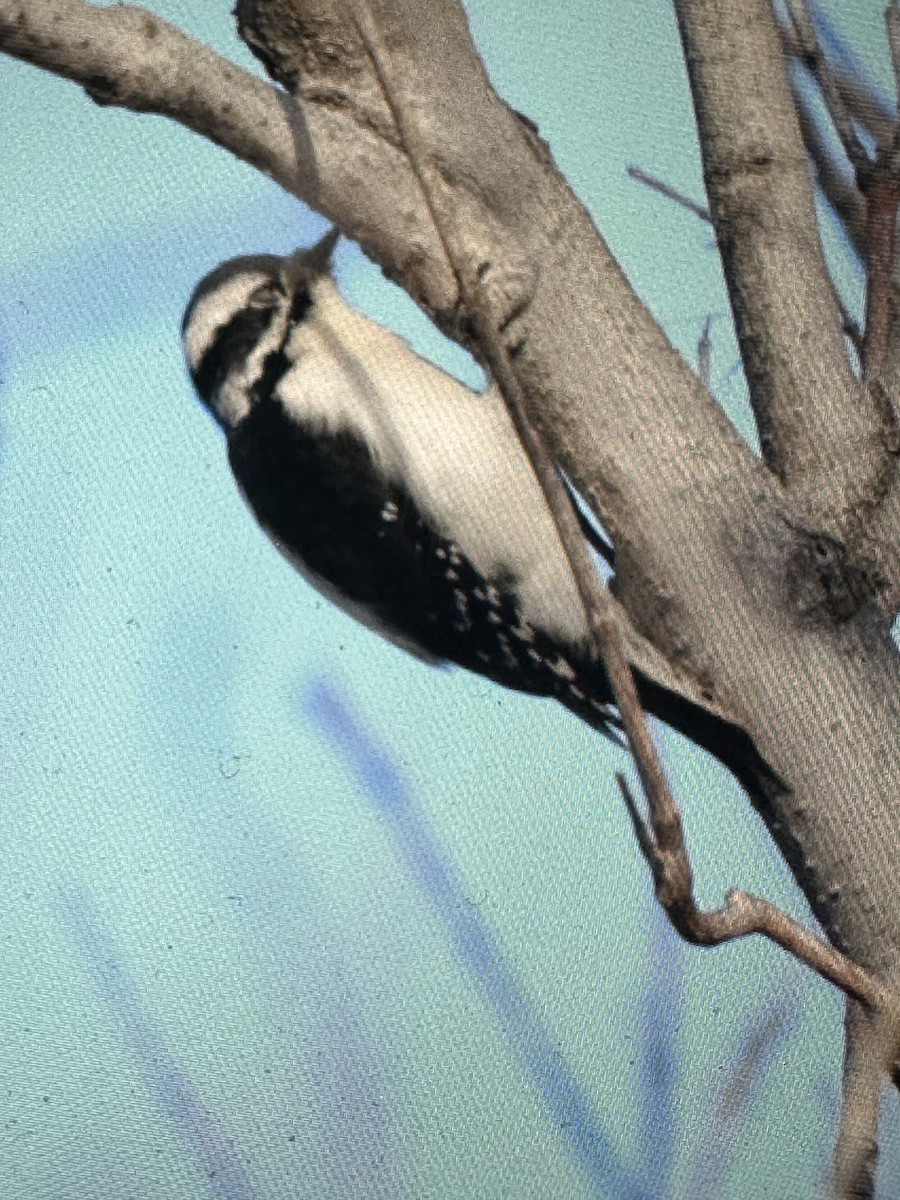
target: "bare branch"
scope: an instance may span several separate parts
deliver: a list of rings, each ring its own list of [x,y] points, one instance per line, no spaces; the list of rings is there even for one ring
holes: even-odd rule
[[[836,82],[848,111],[856,122],[866,131],[876,146],[882,146],[890,143],[895,124],[893,112],[886,105],[882,96],[874,84],[869,84],[863,79],[847,71],[832,69]]]
[[[300,167],[287,98],[273,86],[228,61],[147,10],[128,4],[101,7],[79,0],[0,0],[0,47],[2,51],[79,83],[98,103],[116,105],[136,112],[164,114],[216,143],[267,174],[287,190],[299,194]]]
[[[840,160],[824,137],[811,103],[804,90],[792,82],[792,89],[804,143],[814,166],[817,180],[826,199],[833,209],[861,263],[865,258],[866,204],[842,156]]]
[[[802,1000],[802,991],[783,984],[768,996],[762,1009],[753,1016],[741,1034],[740,1040],[709,1104],[710,1119],[694,1158],[690,1181],[680,1194],[692,1200],[706,1200],[724,1195],[742,1141],[741,1137],[760,1084],[777,1053],[780,1044],[796,1023]]]
[[[893,134],[894,124],[894,114],[885,102],[878,88],[864,78],[860,72],[847,69],[828,62],[828,68],[845,109],[851,118],[866,131],[874,143],[879,146],[888,144]],[[785,54],[797,61],[798,65],[812,74],[804,60],[802,45],[793,25],[784,20],[779,27]]]
[[[838,531],[847,506],[869,490],[875,426],[862,389],[852,375],[842,338],[840,313],[834,299],[817,229],[810,176],[770,0],[717,0],[704,4],[675,0],[695,103],[707,187],[764,457],[792,491]]]
[[[673,925],[686,940],[698,945],[712,946],[758,933],[770,939],[854,999],[872,1007],[883,1003],[885,993],[878,981],[849,958],[766,900],[737,889],[727,892],[723,908],[705,913],[696,907],[693,892],[693,875],[680,812],[669,789],[647,793],[649,821],[644,820],[623,775],[617,773],[617,781],[632,820],[638,842],[652,872],[657,896]]]
[[[706,206],[693,200],[664,181],[634,165],[629,165],[627,171],[630,177],[657,191],[693,213],[705,222],[711,223],[709,212]]]
[[[900,112],[900,3],[896,0],[891,0],[885,12],[885,22],[895,84],[895,92],[898,112]]]
[[[865,229],[856,243],[867,270],[867,290],[865,332],[862,358],[867,379],[883,376],[891,350],[890,340],[893,322],[892,279],[895,268],[895,239],[898,197],[900,193],[900,164],[894,162],[895,146],[900,144],[895,126],[880,147],[875,161],[871,158],[856,133],[852,112],[845,99],[846,91],[822,50],[806,0],[786,0],[792,28],[786,40],[790,52],[797,56],[816,81],[865,200]],[[893,3],[884,13],[896,76],[900,53],[900,19]],[[832,184],[836,184],[837,166],[819,138],[814,143],[815,159]],[[809,146],[813,120],[808,116],[805,140]],[[795,98],[802,104],[799,90],[795,88]]]

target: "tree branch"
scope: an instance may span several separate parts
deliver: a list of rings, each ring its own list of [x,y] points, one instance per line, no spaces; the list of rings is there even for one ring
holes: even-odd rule
[[[765,936],[852,998],[872,1009],[885,1004],[886,992],[872,975],[768,901],[739,889],[728,890],[723,908],[704,912],[697,908],[693,892],[693,874],[680,811],[669,789],[647,791],[649,820],[644,820],[623,775],[617,773],[617,781],[630,816],[640,848],[651,869],[658,898],[673,925],[685,939],[697,945],[712,946],[755,934]]]
[[[647,172],[635,165],[631,165],[626,169],[630,177],[656,191],[692,213],[706,223],[711,224],[711,218],[707,207],[674,188],[663,180]]]
[[[275,87],[233,64],[147,10],[133,5],[100,6],[80,0],[0,0],[0,50],[80,84],[95,101],[139,112],[163,114],[220,145],[270,176],[287,190],[297,194],[302,171],[290,116],[291,103]]]
[[[792,82],[792,90],[804,144],[814,167],[817,180],[827,202],[831,205],[861,264],[865,256],[865,203],[845,162],[836,155],[824,136],[809,99],[802,88]]]
[[[797,53],[818,84],[828,112],[849,161],[857,174],[870,164],[868,153],[857,135],[853,120],[842,91],[821,48],[812,18],[805,0],[785,0],[795,39]]]
[[[840,315],[835,304],[817,230],[808,165],[790,91],[777,28],[769,0],[718,0],[705,4],[675,0],[694,98],[707,187],[764,457],[790,489],[836,533],[843,532],[842,514],[870,489],[873,456],[879,451],[873,414],[862,389],[851,373],[842,340]]]

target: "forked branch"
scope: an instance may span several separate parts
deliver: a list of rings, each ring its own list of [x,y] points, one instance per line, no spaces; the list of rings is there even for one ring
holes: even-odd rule
[[[669,790],[658,795],[648,792],[648,819],[644,819],[624,777],[618,773],[617,781],[632,820],[639,845],[651,869],[658,898],[673,924],[687,941],[700,945],[715,945],[758,933],[779,945],[853,999],[872,1009],[884,1003],[885,993],[877,980],[830,944],[817,936],[768,901],[739,889],[728,891],[723,908],[709,912],[699,911],[694,900],[692,868],[684,836],[681,815]]]

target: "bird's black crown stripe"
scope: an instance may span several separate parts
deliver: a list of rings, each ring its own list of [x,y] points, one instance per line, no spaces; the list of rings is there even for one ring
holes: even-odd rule
[[[252,390],[255,405],[273,398],[282,379],[291,369],[294,364],[285,351],[285,346],[293,326],[301,322],[311,307],[312,301],[308,288],[303,288],[294,295],[291,305],[290,320],[285,333],[285,337],[277,349],[270,352],[265,358],[262,371]]]
[[[262,336],[272,317],[273,308],[244,308],[217,330],[213,340],[192,374],[193,383],[202,400],[209,405],[231,371],[244,362]]]

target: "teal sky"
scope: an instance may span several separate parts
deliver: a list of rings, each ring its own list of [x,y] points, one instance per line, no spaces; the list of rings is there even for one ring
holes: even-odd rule
[[[4,882],[0,1195],[46,1200],[104,1197],[622,1196],[629,1178],[648,1194],[684,1194],[699,1146],[710,1144],[709,1109],[750,1025],[777,995],[786,1019],[720,1193],[745,1200],[791,1186],[808,1195],[835,1115],[841,1005],[827,988],[757,942],[700,954],[657,934],[649,886],[611,776],[625,762],[558,708],[410,660],[326,605],[269,547],[234,492],[219,434],[193,398],[181,364],[177,327],[194,282],[233,253],[290,249],[319,233],[322,222],[248,167],[166,120],[96,107],[73,85],[0,58],[0,179],[0,626],[11,669],[0,698],[0,877]],[[720,271],[707,226],[626,178],[633,162],[700,200],[703,192],[686,80],[670,4],[581,3],[525,8],[508,0],[466,5],[495,85],[536,123],[636,287],[689,360],[708,311],[714,314],[713,387],[742,429],[747,416]],[[663,745],[686,816],[702,899],[715,904],[732,884],[766,894],[805,919],[806,907],[729,777],[672,737]],[[339,280],[350,298],[472,384],[478,370],[347,242],[337,254]],[[234,36],[226,3],[159,2],[147,6],[253,71],[257,66]],[[888,79],[879,3],[831,4],[835,20],[883,85]],[[672,1053],[671,1079],[649,1070],[648,1025]],[[861,284],[832,236],[828,246],[854,304]]]

